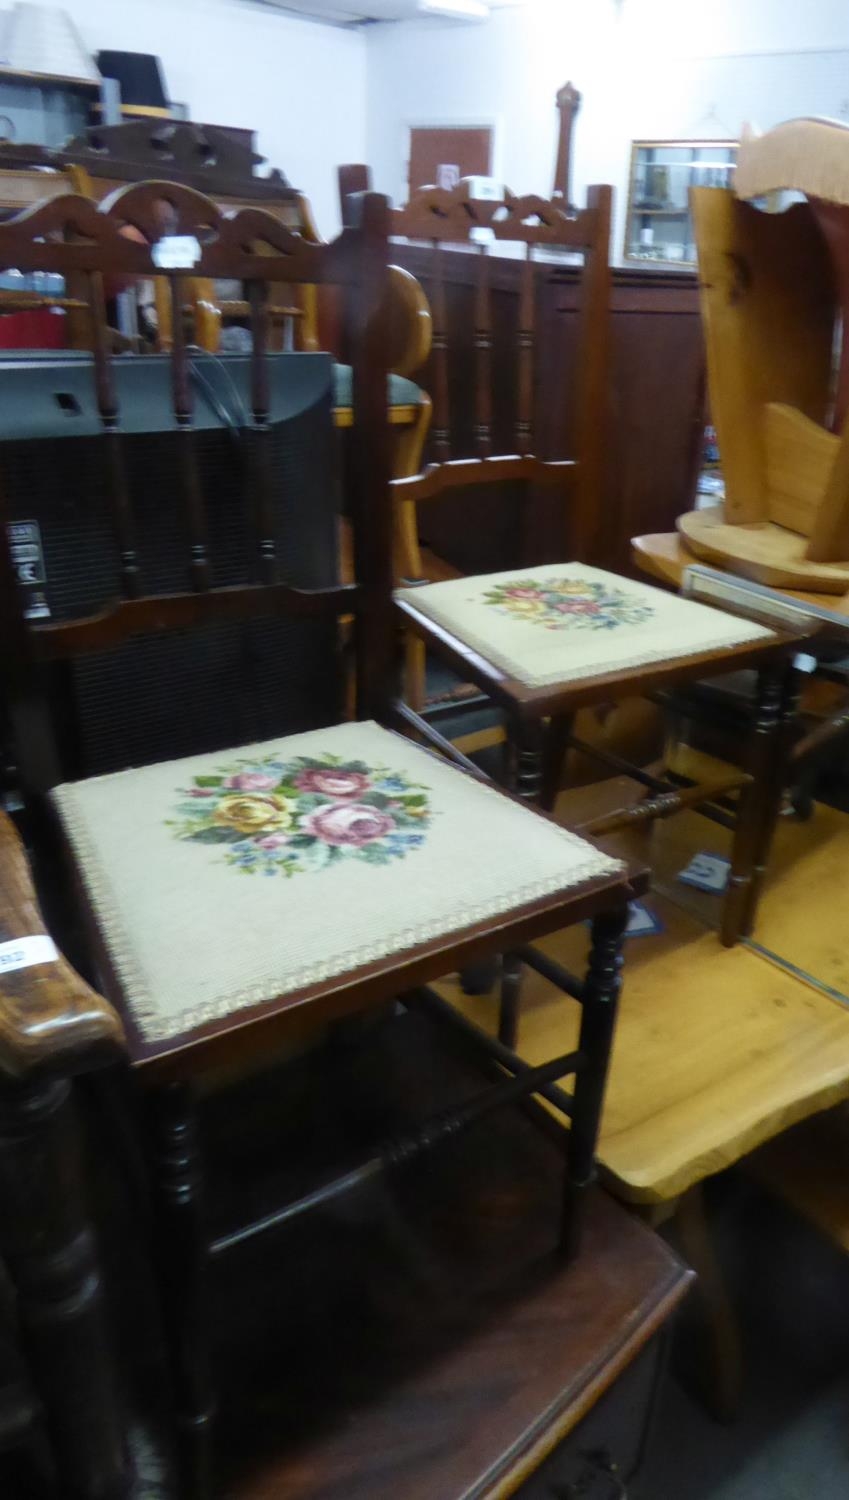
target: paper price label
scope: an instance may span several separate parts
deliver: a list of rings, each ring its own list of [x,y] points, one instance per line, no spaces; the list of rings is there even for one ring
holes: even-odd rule
[[[28,936],[0,944],[0,980],[3,974],[39,964],[56,961],[60,955],[53,941],[49,936],[43,934]]]
[[[152,246],[151,256],[155,264],[162,270],[192,269],[201,260],[201,246],[195,236],[180,235],[182,236],[165,236]]]

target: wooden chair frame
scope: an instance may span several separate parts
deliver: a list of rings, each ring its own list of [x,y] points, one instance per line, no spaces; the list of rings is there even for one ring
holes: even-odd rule
[[[215,1396],[210,1375],[205,1287],[211,1260],[370,1177],[416,1157],[499,1104],[541,1092],[571,1119],[564,1183],[562,1248],[575,1251],[583,1198],[593,1177],[593,1156],[613,1029],[627,901],[644,887],[644,875],[617,871],[301,990],[163,1043],[146,1043],[74,970],[60,951],[50,958],[48,933],[20,838],[6,814],[0,816],[0,913],[9,940],[48,944],[45,956],[4,973],[0,997],[0,1181],[7,1207],[0,1243],[22,1295],[23,1320],[64,1479],[81,1500],[101,1500],[128,1487],[94,1244],[82,1202],[75,1152],[69,1077],[130,1057],[136,1077],[149,1091],[153,1189],[163,1272],[161,1290],[172,1359],[185,1492],[199,1500],[213,1492],[211,1436]],[[41,668],[148,633],[268,615],[354,617],[358,714],[405,724],[403,713],[393,714],[392,519],[387,470],[385,303],[388,209],[378,194],[365,197],[360,224],[327,245],[311,244],[259,208],[224,214],[204,195],[177,183],[152,182],[122,189],[99,205],[73,194],[35,206],[0,227],[0,263],[79,276],[91,326],[92,364],[120,563],[118,596],[97,615],[60,621],[24,619],[4,527],[0,524],[0,619],[2,660],[24,791],[31,807],[62,775]],[[579,1050],[534,1069],[481,1033],[478,1052],[501,1070],[501,1083],[296,1201],[210,1240],[206,1232],[192,1081],[198,1074],[265,1054],[307,1004],[316,1023],[364,1010],[507,945],[584,1005]],[[167,270],[173,312],[172,393],[180,451],[177,486],[189,537],[186,590],[144,597],[124,461],[122,428],[104,319],[103,275],[163,275],[153,252],[164,231],[198,241],[200,276],[237,276],[248,284],[253,346],[251,359],[250,490],[257,582],[216,588],[207,546],[182,316],[185,271]],[[341,283],[349,289],[354,414],[348,472],[355,582],[323,589],[301,590],[280,579],[272,527],[268,370],[269,282]],[[587,979],[578,982],[526,945],[536,937],[587,918],[594,924]],[[566,1073],[576,1076],[573,1097],[553,1086]],[[142,233],[142,243],[120,234],[128,223]],[[98,954],[109,983],[109,960]]]
[[[573,502],[563,526],[564,544],[569,533],[577,556],[592,558],[600,522],[603,456],[601,412],[606,389],[609,287],[608,253],[613,191],[607,186],[589,188],[586,208],[573,211],[560,195],[550,200],[507,193],[502,201],[473,199],[468,181],[451,190],[424,188],[415,193],[407,205],[392,212],[392,233],[425,241],[433,248],[433,266],[430,292],[434,322],[431,367],[433,409],[430,448],[433,458],[422,472],[399,475],[395,485],[399,577],[407,581],[455,577],[457,571],[421,548],[419,506],[454,491],[508,482],[559,488]],[[486,244],[476,245],[475,340],[475,458],[453,459],[449,372],[450,331],[448,327],[442,250],[447,246],[474,247],[476,232],[483,230],[497,242],[524,246],[517,338],[518,382],[514,452],[493,456],[493,329],[490,263]],[[578,364],[579,391],[574,427],[574,457],[559,461],[541,460],[534,455],[536,304],[534,251],[554,247],[583,255]],[[417,711],[426,708],[425,655],[419,643],[410,636],[407,651],[407,695]],[[357,168],[340,169],[340,191],[361,181]],[[421,459],[426,433],[422,433],[417,457]]]
[[[434,251],[430,297],[433,315],[432,368],[433,395],[432,462],[420,476],[395,485],[406,554],[405,577],[422,576],[414,507],[456,488],[509,481],[570,487],[575,498],[573,547],[577,554],[591,561],[600,520],[600,482],[603,459],[602,429],[598,418],[606,387],[609,284],[608,251],[613,190],[603,185],[589,188],[586,208],[573,213],[559,201],[508,194],[501,201],[473,199],[469,181],[451,190],[424,188],[415,193],[407,205],[392,212],[391,234],[428,242]],[[477,286],[475,297],[475,458],[453,459],[448,361],[451,334],[447,322],[442,249],[449,245],[475,246],[475,231],[486,231],[495,242],[524,245],[517,340],[518,386],[514,451],[506,456],[493,457],[492,305],[487,244],[476,244]],[[580,252],[584,261],[580,318],[579,387],[573,458],[553,462],[539,459],[534,452],[535,283],[533,254],[538,247]]]

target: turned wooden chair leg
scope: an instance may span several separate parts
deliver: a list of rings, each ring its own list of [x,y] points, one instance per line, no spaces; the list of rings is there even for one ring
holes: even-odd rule
[[[502,960],[498,1034],[498,1041],[515,1051],[518,1038],[519,1020],[519,1011],[523,973],[523,965],[521,960],[516,954],[504,954]]]
[[[563,714],[551,719],[546,729],[543,750],[543,762],[541,787],[539,803],[545,812],[553,811],[560,791],[564,764],[568,749],[568,741],[572,731],[574,720],[574,714]]]
[[[783,758],[780,753],[782,738],[782,712],[784,696],[784,668],[773,665],[763,668],[758,676],[756,704],[750,736],[747,768],[752,779],[740,794],[728,886],[723,905],[720,934],[724,946],[731,947],[751,930],[759,890],[758,869],[763,873],[773,825],[778,814],[783,775]]]
[[[710,1352],[705,1393],[705,1401],[712,1415],[721,1422],[734,1421],[739,1413],[743,1369],[741,1339],[738,1324],[714,1247],[706,1214],[702,1184],[698,1184],[683,1195],[678,1205],[675,1221],[676,1235],[682,1255],[696,1273],[695,1295],[700,1299],[705,1312],[706,1329]]]
[[[567,1255],[576,1255],[580,1247],[583,1201],[596,1176],[595,1157],[621,984],[622,950],[629,912],[624,909],[601,914],[592,921],[590,953],[583,991],[579,1049],[586,1061],[575,1076],[572,1113],[567,1146],[566,1174],[560,1246]]]
[[[16,1291],[26,1353],[44,1414],[64,1500],[116,1500],[130,1491],[130,1474],[124,1445],[117,1376],[107,1328],[95,1237],[86,1213],[77,1122],[69,1081],[58,1079],[25,1084],[4,1082],[0,1088],[0,1247]]]
[[[540,805],[543,799],[543,788],[546,760],[546,735],[542,722],[516,720],[511,727],[508,751],[510,768],[509,779],[514,791],[522,800],[534,805]],[[523,966],[519,960],[509,954],[502,957],[498,1039],[514,1051],[518,1040]],[[467,988],[467,976],[464,975],[463,989],[467,993],[475,993]],[[492,984],[496,976],[492,972]]]
[[[509,735],[510,781],[517,796],[522,800],[539,807],[542,798],[545,761],[545,729],[541,720],[516,720],[510,726]]]
[[[150,1100],[157,1249],[156,1257],[167,1341],[171,1358],[175,1391],[181,1500],[211,1500],[213,1493],[213,1435],[214,1395],[210,1361],[206,1298],[209,1252],[203,1209],[203,1176],[194,1099],[188,1085],[174,1084],[157,1091]]]

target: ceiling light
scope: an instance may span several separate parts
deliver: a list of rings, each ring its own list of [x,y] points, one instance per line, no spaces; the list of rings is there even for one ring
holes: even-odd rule
[[[449,19],[482,21],[489,18],[490,8],[487,0],[418,0],[418,11],[424,14],[438,15]]]

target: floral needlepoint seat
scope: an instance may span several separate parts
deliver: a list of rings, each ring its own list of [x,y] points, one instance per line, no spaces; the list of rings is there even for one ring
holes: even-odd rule
[[[73,851],[116,994],[139,1037],[150,1042],[175,1037],[232,1013],[344,973],[592,879],[616,874],[623,866],[587,843],[375,723],[350,723],[234,750],[153,765],[58,787],[52,794]]]
[[[625,671],[698,654],[771,639],[772,633],[765,626],[583,564],[565,563],[466,578],[400,590],[397,596],[517,681],[535,687],[571,682],[611,672]]]

